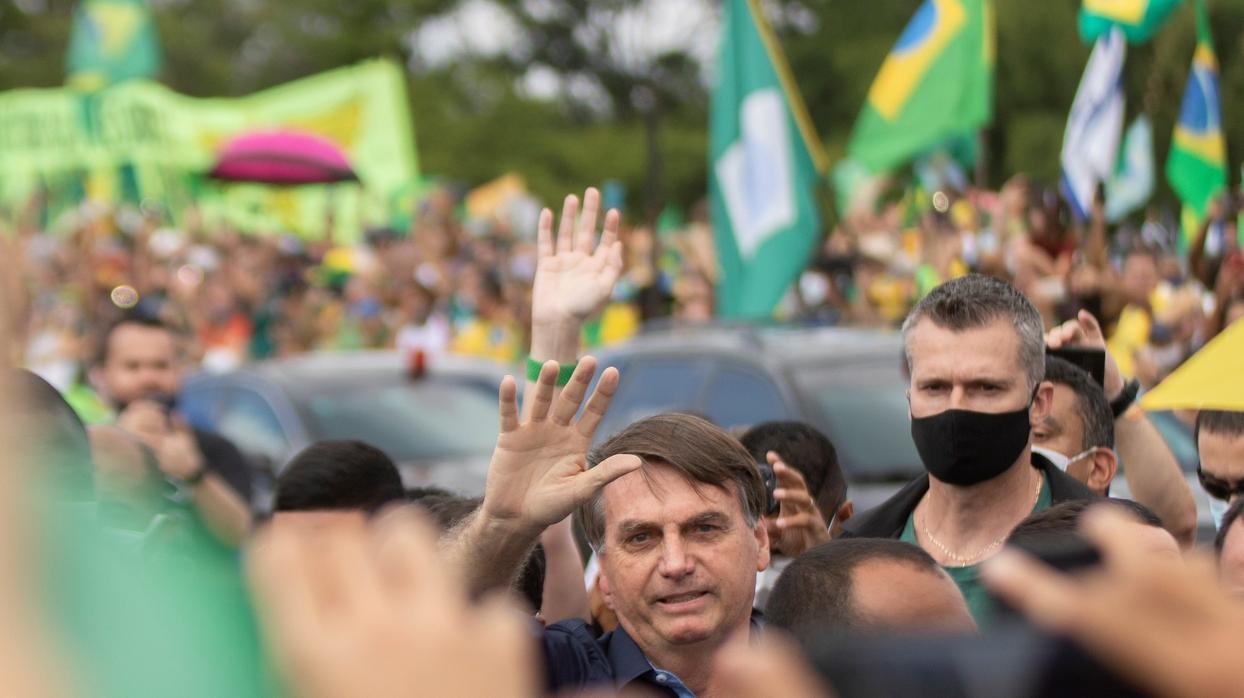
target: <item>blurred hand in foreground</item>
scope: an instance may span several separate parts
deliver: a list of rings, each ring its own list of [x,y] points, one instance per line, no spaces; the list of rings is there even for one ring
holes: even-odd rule
[[[411,510],[397,510],[373,525],[319,527],[275,526],[259,534],[249,557],[250,579],[265,639],[293,695],[314,698],[439,696],[529,697],[537,694],[534,647],[521,615],[497,597],[478,607],[469,607],[461,584],[438,558],[434,529]]]
[[[772,695],[787,698],[827,698],[832,695],[805,660],[796,645],[780,635],[771,633],[766,635],[756,644],[727,647],[717,659],[725,694],[734,698],[767,698]]]
[[[1244,664],[1239,661],[1244,628],[1244,606],[1220,589],[1211,557],[1194,552],[1184,560],[1152,555],[1145,547],[1136,526],[1116,512],[1088,512],[1082,525],[1083,533],[1103,552],[1102,568],[1071,576],[1060,574],[1024,554],[1007,549],[985,564],[982,571],[984,583],[1041,627],[1074,640],[1120,674],[1154,695],[1213,697],[1239,696],[1244,688]]]

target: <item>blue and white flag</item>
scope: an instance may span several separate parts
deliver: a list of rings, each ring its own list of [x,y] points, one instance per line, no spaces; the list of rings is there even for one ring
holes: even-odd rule
[[[1118,168],[1106,184],[1105,218],[1109,223],[1117,223],[1129,214],[1143,207],[1149,200],[1153,193],[1156,179],[1153,146],[1152,126],[1146,115],[1140,114],[1129,127],[1124,137]]]
[[[1061,189],[1077,218],[1084,221],[1089,215],[1096,185],[1109,179],[1114,172],[1118,156],[1124,113],[1124,98],[1121,80],[1126,48],[1125,37],[1116,26],[1098,39],[1090,56],[1076,94],[1067,123],[1061,155],[1062,174]]]

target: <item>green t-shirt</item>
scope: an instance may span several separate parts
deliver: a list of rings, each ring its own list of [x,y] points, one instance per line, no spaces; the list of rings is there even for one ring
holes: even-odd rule
[[[957,585],[964,596],[968,609],[979,625],[985,627],[993,613],[992,602],[985,589],[981,584],[979,578],[979,564],[975,565],[943,567]],[[1043,480],[1040,492],[1031,513],[1035,513],[1050,507],[1052,503],[1052,496],[1048,480],[1042,476]],[[909,516],[899,540],[919,546],[914,527],[914,512]]]

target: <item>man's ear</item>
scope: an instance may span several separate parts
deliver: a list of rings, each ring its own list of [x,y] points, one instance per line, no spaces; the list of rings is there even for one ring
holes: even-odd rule
[[[601,563],[599,572],[596,578],[596,585],[599,590],[605,605],[612,610],[612,594],[607,571],[604,565]],[[601,555],[598,551],[597,556]]]
[[[757,522],[754,530],[759,552],[757,564],[757,572],[763,572],[768,566],[771,558],[770,539],[768,533],[768,528],[765,521],[762,516]]]
[[[1034,428],[1043,422],[1046,417],[1051,413],[1052,409],[1054,389],[1052,381],[1042,381],[1038,387],[1030,411],[1030,425]]]
[[[1091,466],[1088,476],[1087,486],[1095,492],[1106,492],[1117,472],[1118,464],[1117,457],[1113,450],[1103,447],[1094,451],[1091,457]]]
[[[841,504],[836,511],[830,531],[831,538],[837,538],[842,532],[844,523],[854,515],[854,506],[853,501],[848,499]]]

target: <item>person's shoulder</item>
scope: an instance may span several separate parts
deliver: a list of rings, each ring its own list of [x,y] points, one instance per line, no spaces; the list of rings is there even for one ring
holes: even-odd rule
[[[580,688],[593,684],[609,682],[613,676],[613,671],[606,648],[602,641],[607,641],[607,637],[599,635],[594,628],[582,619],[569,619],[545,626],[541,635],[541,643],[544,655],[548,692],[553,693],[570,688]]]
[[[924,474],[910,481],[884,502],[862,513],[852,517],[843,524],[843,537],[882,538],[899,538],[908,518],[928,488],[928,475]]]

